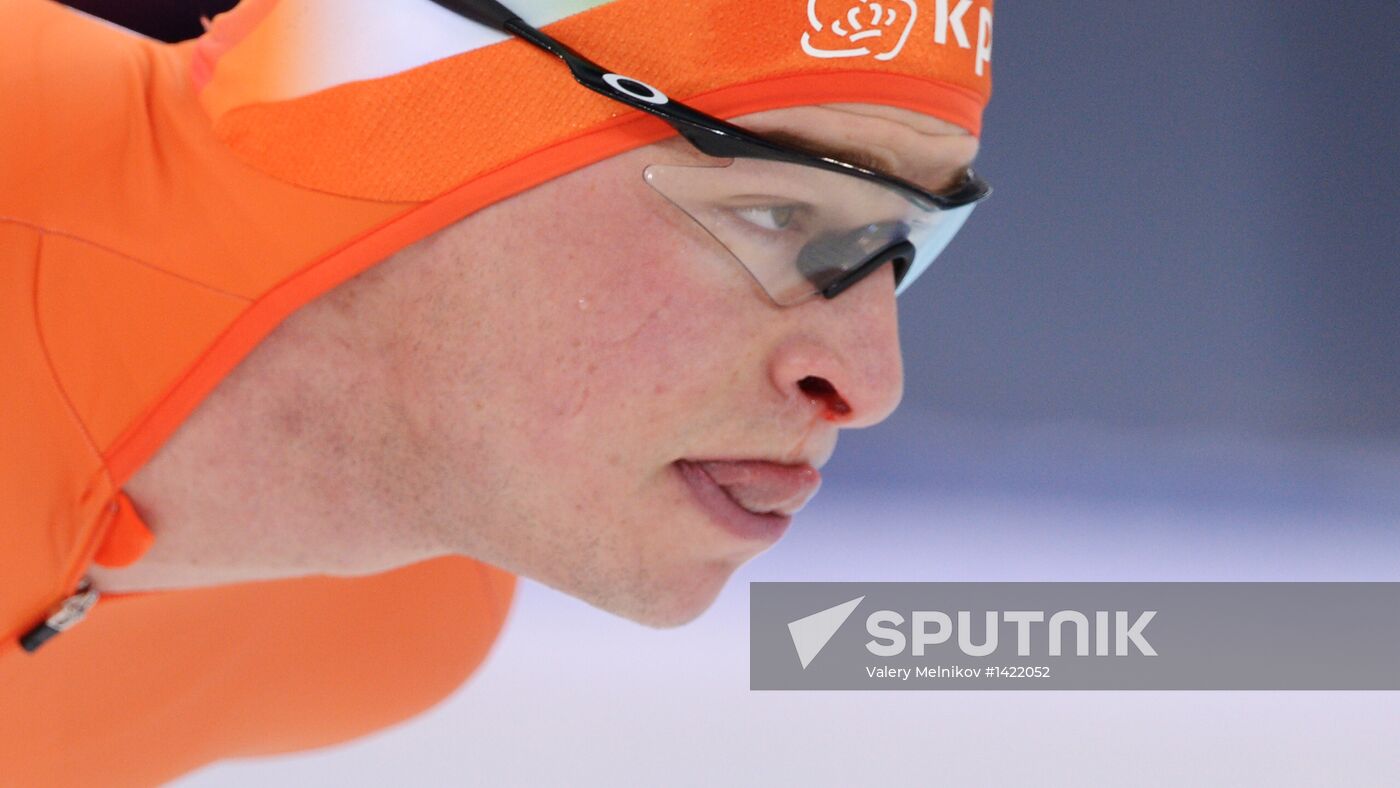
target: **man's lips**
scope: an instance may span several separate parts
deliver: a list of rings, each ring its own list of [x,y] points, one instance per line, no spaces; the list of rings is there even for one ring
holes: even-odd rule
[[[790,515],[800,510],[816,493],[821,483],[821,473],[809,464],[786,465],[765,461],[716,461],[696,461],[691,463],[705,472],[738,505],[751,512]]]

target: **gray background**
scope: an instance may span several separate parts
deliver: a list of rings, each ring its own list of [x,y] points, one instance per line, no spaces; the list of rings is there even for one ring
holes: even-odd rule
[[[994,47],[994,96],[987,115],[981,169],[998,190],[949,249],[940,269],[901,300],[908,374],[907,410],[1010,422],[1073,418],[1129,427],[1223,428],[1275,435],[1400,441],[1400,3],[1391,2],[1007,3],[998,6]]]

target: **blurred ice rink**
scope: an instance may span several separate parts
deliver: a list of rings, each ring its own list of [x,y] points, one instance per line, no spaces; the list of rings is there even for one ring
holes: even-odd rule
[[[826,487],[777,547],[742,569],[711,611],[686,628],[655,632],[615,618],[532,582],[522,582],[512,617],[486,666],[451,698],[420,717],[357,742],[298,756],[218,763],[175,784],[184,788],[237,786],[528,785],[784,786],[921,785],[1159,785],[1384,786],[1400,784],[1400,694],[1383,692],[749,692],[748,687],[748,581],[773,580],[1400,580],[1400,452],[1376,447],[1157,433],[1113,433],[1078,425],[986,429],[904,420],[896,447],[882,452],[871,444],[832,461]],[[854,438],[890,446],[888,430]]]

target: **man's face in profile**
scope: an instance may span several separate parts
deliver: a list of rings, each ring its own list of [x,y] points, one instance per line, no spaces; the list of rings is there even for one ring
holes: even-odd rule
[[[395,328],[378,349],[383,378],[365,382],[383,402],[367,427],[394,460],[386,485],[411,490],[424,539],[520,573],[615,613],[658,627],[685,623],[705,610],[737,567],[774,544],[791,513],[815,491],[818,469],[833,453],[839,429],[875,425],[894,411],[903,391],[892,268],[886,266],[834,299],[817,298],[779,308],[722,245],[643,182],[643,169],[652,164],[692,162],[695,152],[674,139],[608,159],[491,207],[397,255],[351,285],[358,310]],[[932,189],[945,189],[974,155],[977,141],[949,124],[907,111],[861,104],[771,111],[738,121],[759,132],[791,133],[823,146],[860,150],[888,162],[901,176]]]

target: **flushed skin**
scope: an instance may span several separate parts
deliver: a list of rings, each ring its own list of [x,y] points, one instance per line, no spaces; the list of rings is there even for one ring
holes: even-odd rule
[[[903,389],[892,274],[883,270],[839,298],[777,308],[721,247],[644,184],[639,173],[649,164],[694,156],[677,141],[632,151],[560,178],[480,212],[394,256],[294,314],[229,377],[127,488],[160,538],[143,560],[127,569],[98,571],[97,579],[111,589],[175,586],[317,573],[364,574],[444,553],[466,554],[550,585],[617,614],[654,626],[680,625],[703,612],[735,569],[770,545],[717,530],[674,471],[677,460],[758,460],[819,467],[832,455],[839,430],[876,425],[896,407]],[[950,124],[895,108],[844,105],[772,111],[740,120],[754,129],[790,131],[890,158],[924,185],[940,187],[975,155],[976,140]],[[824,379],[850,411],[837,414],[802,381]],[[229,489],[258,489],[257,496],[227,496]]]

